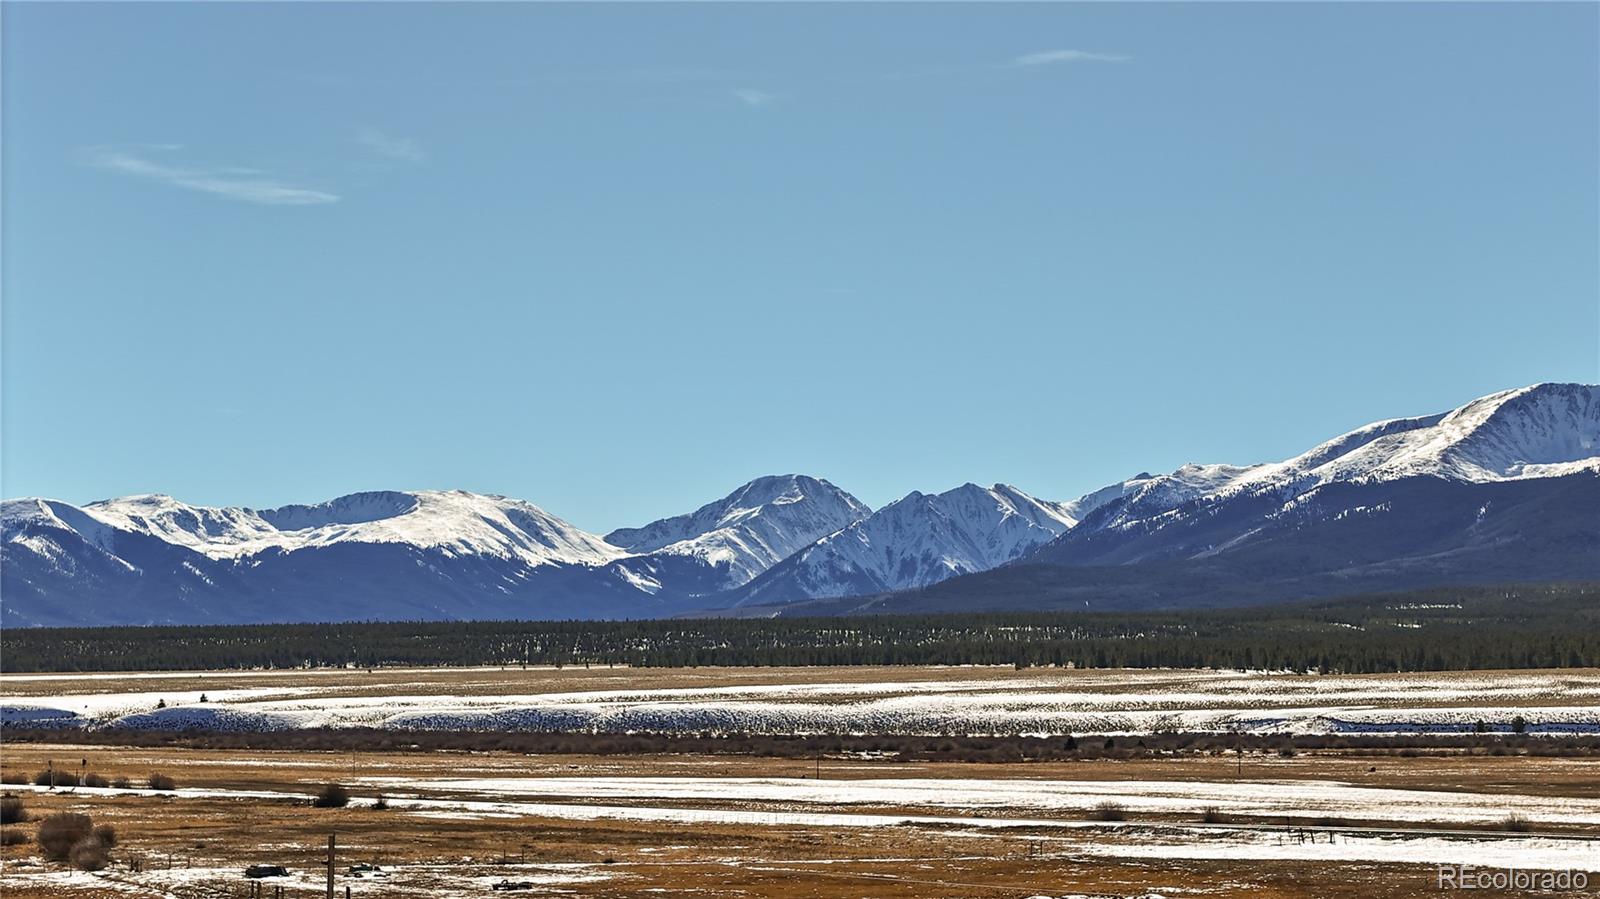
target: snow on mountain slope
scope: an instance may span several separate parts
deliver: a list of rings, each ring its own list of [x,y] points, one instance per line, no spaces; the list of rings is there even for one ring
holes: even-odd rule
[[[8,500],[0,512],[1,619],[11,625],[221,623],[280,621],[432,619],[650,614],[647,596],[596,589],[603,566],[627,553],[523,501],[456,491],[359,493],[320,504],[268,510],[190,506],[167,496],[145,495],[98,502],[79,508],[56,500]]]
[[[641,616],[672,614],[679,600],[739,585],[798,548],[867,514],[866,506],[824,481],[795,475],[757,479],[716,504],[639,530],[638,546],[667,539],[643,554],[621,548],[522,501],[458,491],[368,492],[320,503],[263,510],[193,506],[164,495],[138,495],[81,506],[34,498],[6,501],[0,516],[6,598],[0,612],[12,624],[240,622],[258,620],[322,620],[331,614],[355,618],[550,617]]]
[[[527,565],[564,564],[600,565],[626,554],[595,535],[588,534],[524,501],[457,491],[383,492],[358,493],[315,505],[298,505],[266,510],[191,506],[164,495],[142,495],[91,503],[80,511],[89,518],[121,531],[146,534],[214,559],[232,559],[272,550],[291,551],[340,543],[403,544],[440,551],[447,556],[482,555],[516,559]]]
[[[1447,413],[1382,421],[1348,432],[1283,462],[1248,465],[1186,465],[1168,474],[1138,476],[1057,507],[1079,522],[1048,542],[961,579],[918,577],[943,561],[937,551],[921,548],[926,531],[867,535],[895,506],[779,565],[737,594],[743,605],[788,606],[805,615],[869,608],[845,597],[879,594],[870,607],[878,611],[953,611],[963,608],[1030,608],[1093,603],[1157,606],[1190,602],[1268,601],[1354,590],[1383,590],[1432,585],[1600,578],[1600,520],[1591,499],[1600,482],[1600,387],[1576,384],[1541,384],[1482,397]],[[882,547],[909,546],[910,563]]]
[[[1166,475],[1136,479],[1126,482],[1121,504],[1115,506],[1118,522],[1139,519],[1164,512],[1201,497],[1218,493],[1231,487],[1260,470],[1263,466],[1236,466],[1224,464],[1194,464],[1190,463]]]
[[[135,574],[138,568],[113,554],[114,533],[111,527],[89,516],[70,504],[37,498],[22,498],[0,502],[0,520],[4,525],[4,544],[7,549],[37,560],[47,568],[81,576],[88,565],[110,566],[111,571],[121,574]]]
[[[20,535],[27,529],[37,531],[57,530],[74,532],[87,543],[105,549],[111,546],[112,534],[111,527],[68,503],[40,498],[21,498],[0,502],[0,520],[5,523],[7,536]]]
[[[1476,580],[1496,570],[1525,579],[1538,573],[1515,565],[1544,553],[1550,560],[1543,570],[1600,574],[1600,565],[1581,565],[1583,548],[1600,539],[1600,513],[1549,499],[1555,493],[1589,490],[1600,471],[1600,387],[1575,384],[1542,384],[1488,395],[1446,413],[1377,422],[1336,437],[1286,461],[1245,467],[1191,466],[1151,479],[1086,517],[1080,526],[1030,555],[1025,561],[1070,566],[1103,566],[1204,559],[1219,566],[1257,565],[1250,577],[1260,583],[1291,570],[1310,576],[1319,565],[1372,566],[1373,571],[1429,570],[1466,578],[1466,560],[1477,560]]]
[[[85,505],[79,511],[81,515],[101,525],[118,531],[149,535],[168,543],[184,547],[211,558],[224,558],[243,554],[273,545],[283,545],[285,537],[252,510],[243,508],[216,508],[187,505],[167,495],[149,494],[111,499]]]
[[[1096,509],[1120,499],[1139,488],[1154,477],[1147,473],[1141,473],[1130,479],[1104,487],[1073,500],[1058,504],[1060,512],[1070,518],[1075,526]]]
[[[924,586],[960,574],[986,570],[1012,559],[1068,530],[1075,522],[1066,508],[1071,504],[1046,503],[1004,483],[986,489],[970,483],[941,494],[912,493],[848,527],[819,540],[759,576],[732,597],[736,606]]]
[[[1323,482],[1369,479],[1389,480],[1420,475],[1470,482],[1483,482],[1557,476],[1594,468],[1600,461],[1600,386],[1548,383],[1490,394],[1443,415],[1404,422],[1415,427],[1396,427],[1324,461],[1313,452],[1286,464],[1277,478],[1303,473]],[[1390,422],[1370,426],[1357,434],[1395,425]]]
[[[1125,501],[1094,528],[1116,528],[1170,514],[1187,503],[1270,491],[1288,498],[1331,483],[1392,481],[1420,475],[1471,484],[1556,476],[1600,468],[1600,386],[1546,383],[1491,394],[1446,413],[1377,422],[1336,437],[1284,462],[1249,465],[1186,465],[1169,474],[1133,481]]]
[[[706,505],[692,513],[655,521],[643,527],[614,530],[605,538],[611,544],[651,559],[642,564],[629,560],[619,563],[629,581],[651,592],[661,588],[658,563],[665,557],[681,557],[719,571],[711,583],[696,586],[696,592],[736,588],[808,544],[867,516],[872,511],[849,494],[824,480],[792,474],[754,479],[722,499]]]

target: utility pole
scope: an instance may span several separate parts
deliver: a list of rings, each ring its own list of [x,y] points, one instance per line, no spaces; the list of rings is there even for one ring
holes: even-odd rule
[[[327,862],[326,895],[327,899],[335,899],[335,888],[334,884],[335,868],[336,838],[334,833],[329,833],[327,849]]]

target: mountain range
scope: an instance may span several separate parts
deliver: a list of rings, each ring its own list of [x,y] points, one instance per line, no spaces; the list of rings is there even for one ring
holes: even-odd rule
[[[782,615],[1018,608],[1115,608],[1237,604],[1411,586],[1600,578],[1600,386],[1541,384],[1485,396],[1445,413],[1372,423],[1281,462],[1246,465],[1193,464],[1162,475],[1142,473],[1070,501],[1042,500],[1011,486],[966,484],[938,494],[914,492],[875,511],[827,480],[794,474],[759,478],[696,511],[601,535],[587,533],[526,501],[455,491],[379,491],[272,509],[191,506],[164,495],[131,496],[78,506],[41,497],[6,500],[0,507],[0,623],[9,626],[442,619],[655,617],[687,614]]]

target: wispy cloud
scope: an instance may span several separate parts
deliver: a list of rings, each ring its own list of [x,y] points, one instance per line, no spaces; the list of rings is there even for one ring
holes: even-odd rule
[[[390,135],[373,128],[362,128],[357,137],[360,142],[378,155],[394,160],[417,164],[426,161],[426,154],[414,140]]]
[[[264,205],[313,205],[339,202],[339,195],[286,183],[256,169],[228,166],[195,167],[169,164],[151,159],[151,153],[169,153],[181,150],[181,145],[158,145],[144,144],[127,147],[104,146],[87,148],[81,152],[84,163],[99,169],[144,178],[182,188],[199,191],[234,200]]]
[[[762,108],[770,105],[780,97],[776,94],[751,88],[739,88],[732,91],[732,95],[739,101],[752,108]]]
[[[1056,49],[1020,55],[1014,58],[1003,66],[1007,68],[1022,68],[1081,62],[1124,62],[1130,60],[1129,56],[1116,54],[1096,53],[1072,49]]]

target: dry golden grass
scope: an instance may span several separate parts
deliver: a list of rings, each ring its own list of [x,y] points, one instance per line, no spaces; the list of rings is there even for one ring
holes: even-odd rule
[[[1073,839],[1023,831],[976,832],[958,827],[873,827],[745,826],[528,817],[467,819],[371,809],[372,789],[358,789],[350,809],[318,809],[274,798],[106,796],[63,792],[27,795],[35,815],[71,809],[115,825],[122,838],[118,860],[143,859],[147,870],[178,865],[176,896],[247,896],[240,872],[247,863],[282,863],[301,873],[286,896],[320,896],[320,861],[328,833],[336,831],[341,845],[339,891],[350,884],[353,897],[499,895],[486,889],[493,879],[555,878],[524,894],[654,898],[659,895],[809,897],[961,897],[1083,894],[1127,897],[1161,892],[1230,897],[1351,897],[1436,895],[1432,865],[1123,859],[1077,853]],[[315,784],[377,775],[417,778],[585,775],[799,777],[813,768],[793,760],[719,756],[533,757],[495,753],[298,753],[61,745],[7,745],[0,766],[3,773],[40,769],[46,760],[81,762],[108,777],[142,778],[153,770],[169,773],[185,788],[310,793]],[[1247,762],[1247,779],[1346,779],[1369,785],[1593,795],[1600,771],[1590,759],[1479,758],[1345,758],[1330,754]],[[832,779],[910,776],[934,778],[1215,779],[1237,775],[1233,758],[1196,758],[995,765],[921,764],[835,759],[825,761],[823,775]],[[32,847],[7,848],[0,889],[8,897],[164,895],[77,875],[77,882],[43,882],[18,863],[35,854]],[[387,880],[347,879],[343,865],[361,861],[401,867]],[[504,853],[526,865],[502,865]],[[118,867],[110,876],[134,881]]]

